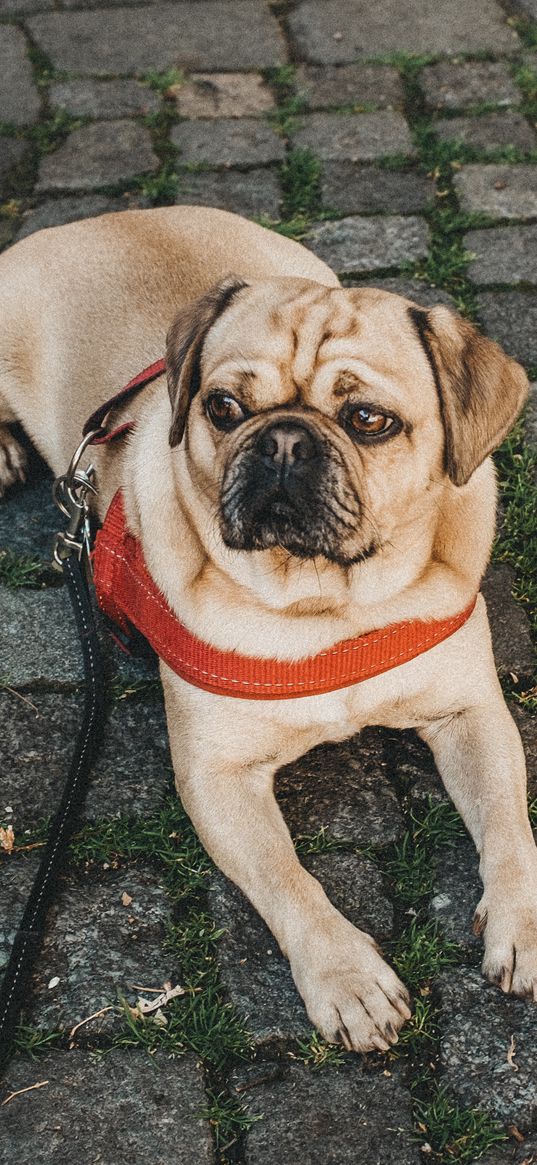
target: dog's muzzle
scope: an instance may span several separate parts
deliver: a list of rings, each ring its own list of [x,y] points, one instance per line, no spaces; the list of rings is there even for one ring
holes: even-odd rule
[[[330,444],[306,420],[280,417],[265,425],[253,435],[239,451],[225,474],[221,494],[221,528],[224,541],[230,548],[242,550],[269,549],[279,546],[299,558],[315,558],[318,554],[340,562],[342,545],[347,533],[344,521],[337,514],[338,480]]]

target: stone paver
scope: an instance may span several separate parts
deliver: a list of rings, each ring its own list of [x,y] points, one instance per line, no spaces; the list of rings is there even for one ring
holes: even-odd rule
[[[537,21],[537,0],[517,0],[517,8],[522,11],[523,14]]]
[[[321,159],[332,160],[370,161],[391,155],[414,156],[415,150],[407,123],[400,113],[389,110],[382,110],[373,113],[337,114],[326,112],[313,113],[302,118],[298,128],[292,132],[293,146],[312,149]]]
[[[3,17],[12,17],[34,12],[38,9],[42,11],[46,11],[54,7],[54,0],[39,0],[36,4],[36,0],[0,0],[0,15]]]
[[[179,10],[176,4],[152,5],[148,8],[114,8],[91,11],[53,13],[36,16],[27,21],[32,36],[58,69],[85,74],[117,74],[183,68],[195,71],[226,69],[256,69],[279,65],[285,61],[286,53],[277,23],[265,6],[249,0],[183,0]]]
[[[454,306],[452,297],[442,289],[430,286],[420,280],[394,277],[383,279],[377,278],[373,281],[361,280],[354,286],[363,287],[373,287],[405,297],[421,305],[428,307],[443,304],[453,307]]]
[[[476,283],[484,285],[499,283],[537,283],[537,225],[499,227],[482,231],[478,230],[469,232],[464,238],[464,245],[467,251],[474,254],[475,258],[470,262],[467,269],[468,277]]]
[[[185,83],[172,86],[166,96],[173,95],[180,115],[186,118],[230,118],[261,115],[271,111],[275,105],[274,98],[263,77],[259,74],[194,74]]]
[[[494,0],[445,0],[441,7],[432,6],[427,0],[387,0],[381,5],[373,5],[367,0],[304,0],[290,13],[289,23],[299,51],[308,61],[330,64],[346,63],[358,59],[402,52],[417,54],[467,52],[485,50],[508,53],[516,49],[518,38],[506,24],[504,12]]]
[[[464,166],[454,174],[454,184],[462,210],[470,212],[479,212],[499,218],[524,220],[537,217],[537,179],[535,167],[531,165],[520,164],[516,165],[473,164]]]
[[[123,1021],[118,1011],[120,996],[133,1005],[140,994],[136,986],[160,988],[165,981],[180,982],[176,956],[163,947],[170,909],[162,875],[150,868],[135,865],[118,871],[107,870],[98,881],[81,873],[77,881],[63,882],[48,915],[47,931],[39,961],[32,980],[32,997],[27,1009],[29,1023],[50,1030],[68,1031],[80,1021],[107,1007],[113,1008],[84,1025],[85,1037],[117,1031]],[[123,905],[124,896],[131,901]]]
[[[0,196],[4,196],[8,191],[12,174],[15,169],[22,161],[27,151],[28,147],[26,142],[20,139],[12,138],[0,135]]]
[[[27,42],[20,28],[3,24],[0,39],[0,120],[19,127],[34,122],[39,114],[41,102],[33,79],[31,67],[27,54]]]
[[[388,844],[401,836],[404,826],[394,790],[386,776],[387,763],[383,752],[382,735],[369,729],[352,740],[340,745],[324,745],[310,752],[291,766],[279,771],[276,785],[279,802],[286,821],[294,835],[313,835],[323,828],[331,837],[362,846],[373,844]]]
[[[282,194],[277,175],[270,169],[255,169],[247,172],[229,170],[194,173],[180,172],[178,193],[176,197],[176,204],[200,204],[215,207],[250,217],[268,216],[277,220],[280,214]]]
[[[245,1165],[275,1165],[276,1161],[298,1162],[302,1165],[356,1165],[394,1165],[418,1165],[421,1157],[413,1136],[410,1098],[394,1074],[371,1073],[359,1063],[354,1062],[337,1069],[313,1072],[297,1062],[275,1077],[270,1065],[261,1064],[247,1078],[247,1088],[238,1074],[238,1094],[252,1115],[263,1113],[264,1119],[253,1124],[246,1137]]]
[[[268,1041],[307,1037],[312,1027],[292,978],[288,962],[280,952],[275,938],[238,889],[221,875],[216,875],[209,892],[209,908],[217,926],[224,930],[217,952],[219,971],[226,992],[256,1044],[263,1044]]]
[[[42,159],[36,188],[38,192],[69,190],[89,190],[130,180],[141,173],[156,171],[160,165],[152,147],[149,131],[144,127],[126,119],[107,122],[99,122],[74,130],[57,150]]]
[[[441,141],[452,141],[481,151],[485,153],[512,147],[524,152],[533,150],[537,145],[537,135],[522,115],[514,110],[503,113],[490,113],[470,118],[458,117],[436,121],[434,129]]]
[[[120,79],[105,81],[88,79],[55,82],[50,86],[49,98],[52,105],[65,110],[75,117],[86,116],[97,119],[110,119],[126,117],[132,115],[143,115],[158,110],[160,106],[160,96],[150,87],[132,79]]]
[[[323,206],[333,208],[343,215],[388,212],[403,214],[423,211],[434,194],[431,182],[421,175],[410,171],[400,171],[370,166],[360,166],[349,161],[325,162],[321,183]]]
[[[351,64],[337,67],[329,66],[301,66],[297,69],[296,86],[299,93],[307,99],[308,105],[311,109],[341,106],[390,108],[402,106],[404,99],[404,91],[398,71],[391,66],[383,65]]]
[[[246,166],[261,165],[282,161],[286,154],[283,140],[266,122],[251,118],[221,118],[223,119],[183,121],[172,128],[171,141],[179,150],[179,163],[203,164],[215,167],[222,166]]]
[[[55,534],[61,527],[62,518],[52,499],[52,476],[47,473],[36,477],[34,465],[31,480],[9,498],[0,502],[0,550],[8,549],[19,555],[26,555],[40,559],[47,565],[51,563],[53,540]]]
[[[0,624],[0,681],[14,687],[49,684],[62,686],[82,683],[84,678],[75,622],[65,588],[40,591],[9,590],[0,586],[0,609],[2,613]]]
[[[18,829],[30,827],[54,813],[64,784],[82,714],[82,698],[74,695],[34,692],[26,701],[11,692],[0,692],[0,768],[3,774],[0,816],[8,804],[13,811],[9,818]],[[144,817],[158,811],[165,794],[174,790],[162,699],[155,694],[149,701],[122,699],[114,705],[104,729],[102,747],[92,769],[89,789],[83,813],[84,819],[93,821],[122,814],[135,817]]]
[[[346,218],[314,226],[305,237],[306,245],[338,272],[353,273],[373,271],[400,265],[405,262],[419,259],[427,254],[428,231],[424,219],[413,217],[386,216],[371,218]]]
[[[514,1122],[524,1130],[531,1128],[537,1115],[537,1048],[535,1038],[535,1009],[532,1004],[501,993],[499,989],[485,982],[478,971],[458,969],[456,973],[446,972],[440,977],[439,988],[443,1032],[440,1045],[444,1084],[461,1105],[472,1107],[477,1106],[490,1112],[503,1121]],[[513,1037],[515,1042],[515,1062],[518,1072],[508,1062],[507,1056]]]
[[[22,1165],[61,1165],[68,1160],[73,1164],[126,1165],[142,1161],[147,1165],[162,1165],[173,1158],[174,1165],[210,1165],[214,1161],[209,1125],[199,1117],[207,1105],[201,1068],[193,1054],[171,1061],[160,1051],[149,1060],[146,1051],[135,1049],[126,1054],[120,1049],[100,1057],[80,1050],[47,1052],[36,1060],[17,1058],[11,1064],[2,1086],[2,1099],[45,1079],[46,1086],[18,1096],[2,1109],[2,1124],[6,1135],[0,1140],[0,1164],[9,1165],[14,1159]]]
[[[478,309],[479,317],[487,332],[502,345],[509,354],[521,362],[531,366],[537,366],[537,296],[529,292],[515,290],[503,292],[482,292],[478,297]]]
[[[428,106],[433,109],[443,111],[465,108],[485,102],[502,106],[509,106],[520,102],[521,94],[513,80],[509,67],[505,62],[479,61],[466,61],[454,62],[442,61],[423,69],[420,75],[420,85],[423,90]]]
[[[441,924],[442,932],[448,940],[455,943],[465,951],[473,952],[479,958],[483,947],[483,939],[473,934],[472,925],[474,913],[483,891],[478,869],[479,859],[472,841],[465,836],[452,846],[442,846],[435,852],[436,874],[434,890],[429,909],[430,915]]]
[[[101,195],[69,196],[46,200],[39,205],[23,214],[22,225],[17,234],[18,239],[45,228],[54,227],[86,218],[95,217],[105,213],[117,212],[147,206],[147,199],[130,192],[116,197],[109,197]]]
[[[497,669],[500,675],[514,673],[521,677],[531,676],[535,662],[529,623],[526,610],[511,597],[515,582],[515,571],[506,563],[496,563],[489,567],[480,587],[486,601],[492,636],[494,655]]]

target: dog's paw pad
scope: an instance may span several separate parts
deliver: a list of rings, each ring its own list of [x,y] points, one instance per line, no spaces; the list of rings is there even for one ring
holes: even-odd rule
[[[349,1051],[367,1052],[372,1050],[384,1052],[397,1042],[399,1030],[411,1014],[408,994],[396,975],[377,952],[373,943],[356,931],[351,939],[338,945],[339,965],[335,965],[333,950],[318,960],[317,965],[310,959],[306,974],[301,974],[294,968],[295,980],[303,996],[310,1019],[329,1042],[341,1043]]]
[[[24,482],[26,478],[26,454],[7,426],[0,425],[0,497],[13,485],[19,481]]]
[[[533,887],[531,892],[519,896],[517,900],[502,901],[488,904],[487,926],[485,932],[485,954],[482,967],[484,976],[506,993],[537,1001],[537,896]]]

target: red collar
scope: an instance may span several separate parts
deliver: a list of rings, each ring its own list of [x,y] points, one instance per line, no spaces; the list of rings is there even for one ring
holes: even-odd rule
[[[243,656],[233,651],[222,651],[198,639],[179,621],[148,572],[140,543],[127,529],[122,494],[118,490],[111,504],[102,527],[97,536],[94,557],[94,577],[99,607],[128,635],[132,625],[145,637],[161,659],[180,677],[195,686],[217,694],[252,699],[281,699],[330,692],[355,684],[408,662],[453,634],[471,616],[476,599],[462,612],[454,617],[432,622],[407,621],[391,625],[339,643],[315,655],[295,662]]]

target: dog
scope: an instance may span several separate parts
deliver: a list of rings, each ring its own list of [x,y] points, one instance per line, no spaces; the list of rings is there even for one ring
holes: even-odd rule
[[[489,557],[495,524],[495,475],[489,455],[511,427],[527,395],[524,370],[466,321],[442,305],[426,310],[399,296],[367,288],[343,289],[330,269],[300,245],[224,211],[174,207],[119,213],[39,232],[21,241],[0,257],[0,483],[5,488],[24,475],[24,459],[8,424],[19,420],[56,475],[65,470],[88,414],[141,368],[166,352],[167,376],[159,376],[118,418],[134,416],[136,428],[128,439],[91,451],[97,470],[96,516],[101,522],[118,487],[123,489],[128,528],[140,540],[149,572],[168,604],[190,631],[219,650],[292,661],[327,651],[336,643],[407,620],[429,621],[454,617],[473,602]],[[389,1049],[410,1012],[408,993],[369,935],[355,928],[334,908],[320,885],[300,864],[272,791],[275,771],[320,743],[342,741],[369,725],[414,729],[432,749],[439,772],[479,851],[483,892],[474,925],[484,936],[484,975],[507,991],[537,1000],[537,856],[526,808],[524,759],[519,735],[504,701],[495,671],[484,599],[478,595],[474,610],[455,633],[403,665],[335,691],[274,701],[222,696],[192,685],[160,662],[175,779],[183,803],[213,861],[241,888],[268,924],[287,958],[310,1018],[326,1039],[360,1052]]]

